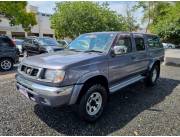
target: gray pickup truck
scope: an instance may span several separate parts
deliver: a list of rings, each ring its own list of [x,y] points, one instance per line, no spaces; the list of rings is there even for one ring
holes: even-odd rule
[[[108,100],[109,95],[131,84],[141,80],[145,81],[147,85],[151,86],[155,85],[160,74],[160,64],[164,57],[164,50],[162,45],[156,35],[136,33],[118,32],[97,32],[93,33],[89,33],[81,35],[73,41],[72,41],[67,49],[54,53],[49,53],[25,58],[19,66],[17,75],[16,76],[18,91],[25,95],[27,98],[40,104],[55,107],[66,105],[72,105],[77,107],[77,111],[81,118],[87,121],[92,122],[96,121],[102,114]]]

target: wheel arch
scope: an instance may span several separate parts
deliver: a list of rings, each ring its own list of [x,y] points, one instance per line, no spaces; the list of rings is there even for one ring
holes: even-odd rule
[[[10,59],[14,64],[15,62],[15,61],[12,57],[6,56],[2,57],[0,57],[0,61],[3,59]]]
[[[83,81],[83,84],[79,85],[78,84],[76,85],[75,86],[73,90],[73,93],[71,97],[70,102],[69,104],[73,104],[78,103],[81,99],[82,96],[86,93],[85,90],[87,87],[93,84],[97,84],[95,83],[103,85],[106,89],[108,91],[107,94],[109,94],[109,86],[107,77],[103,75],[97,75],[95,76],[90,77]]]
[[[152,61],[151,62],[148,68],[149,72],[151,70],[153,66],[157,64],[160,69],[160,60],[157,59]]]

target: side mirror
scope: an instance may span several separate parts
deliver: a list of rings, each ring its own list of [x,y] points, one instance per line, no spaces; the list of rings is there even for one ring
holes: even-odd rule
[[[125,46],[114,46],[112,50],[112,53],[114,53],[114,55],[119,55],[127,53],[127,47]]]

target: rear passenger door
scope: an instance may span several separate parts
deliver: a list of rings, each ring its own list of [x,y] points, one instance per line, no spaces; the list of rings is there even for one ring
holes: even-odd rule
[[[142,73],[146,70],[147,70],[148,63],[149,63],[147,50],[143,34],[133,34],[135,46],[135,51],[133,57],[133,61],[132,59],[134,66],[134,72],[137,73],[142,72]]]

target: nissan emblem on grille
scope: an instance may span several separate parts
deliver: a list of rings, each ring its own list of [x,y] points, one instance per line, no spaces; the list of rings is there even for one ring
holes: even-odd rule
[[[33,69],[29,68],[26,70],[26,73],[30,75],[32,70]]]

